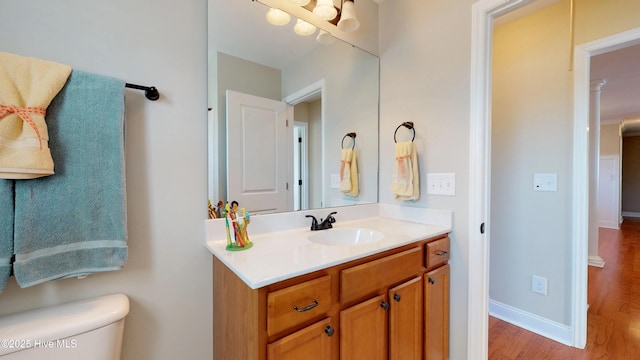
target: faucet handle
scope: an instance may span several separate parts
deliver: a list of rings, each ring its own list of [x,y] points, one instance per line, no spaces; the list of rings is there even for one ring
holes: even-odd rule
[[[304,217],[311,218],[312,218],[311,230],[316,230],[318,226],[318,222],[315,216],[311,215],[307,215]]]

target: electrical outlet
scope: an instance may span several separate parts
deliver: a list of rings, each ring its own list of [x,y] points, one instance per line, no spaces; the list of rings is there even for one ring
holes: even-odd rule
[[[547,296],[547,278],[539,276],[533,275],[532,278],[532,292]]]

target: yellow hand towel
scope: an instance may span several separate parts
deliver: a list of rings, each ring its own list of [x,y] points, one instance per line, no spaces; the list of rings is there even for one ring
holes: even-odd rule
[[[36,178],[53,174],[53,162],[48,145],[49,138],[45,118],[46,109],[52,100],[64,86],[72,70],[69,66],[52,62],[8,53],[0,52],[0,178],[11,179],[27,179]]]
[[[348,195],[356,197],[359,193],[358,174],[357,168],[356,151],[351,149],[342,149],[341,155],[340,186],[340,190]]]
[[[412,141],[396,143],[396,158],[391,189],[396,199],[416,201],[419,196],[419,176],[416,150]]]

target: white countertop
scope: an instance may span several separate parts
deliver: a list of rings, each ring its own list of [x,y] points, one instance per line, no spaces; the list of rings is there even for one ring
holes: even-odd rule
[[[323,245],[312,242],[307,239],[309,235],[332,230],[310,231],[308,227],[252,234],[250,224],[248,233],[254,247],[243,251],[226,251],[227,237],[220,237],[220,231],[207,231],[206,247],[250,287],[256,289],[284,280],[395,248],[427,238],[451,232],[451,212],[447,221],[445,212],[444,221],[439,224],[429,224],[426,218],[424,222],[404,221],[374,214],[385,214],[385,211],[364,211],[365,215],[378,215],[347,221],[341,221],[340,214],[353,211],[352,209],[338,209],[337,220],[333,225],[334,228],[363,228],[380,231],[385,235],[382,240],[369,244],[341,246],[337,245]],[[289,213],[289,220],[292,216],[304,218],[305,212]],[[410,217],[413,221],[421,210],[413,210]],[[322,214],[329,211],[321,210]],[[353,217],[345,214],[346,218]]]

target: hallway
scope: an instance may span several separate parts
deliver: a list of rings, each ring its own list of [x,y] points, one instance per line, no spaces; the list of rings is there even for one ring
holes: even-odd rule
[[[640,359],[640,219],[625,219],[620,230],[599,228],[599,253],[606,263],[604,268],[589,267],[588,272],[589,281],[588,294],[589,307],[588,318],[587,344],[584,350],[569,347],[492,317],[489,318],[489,359],[500,360],[523,359]]]

